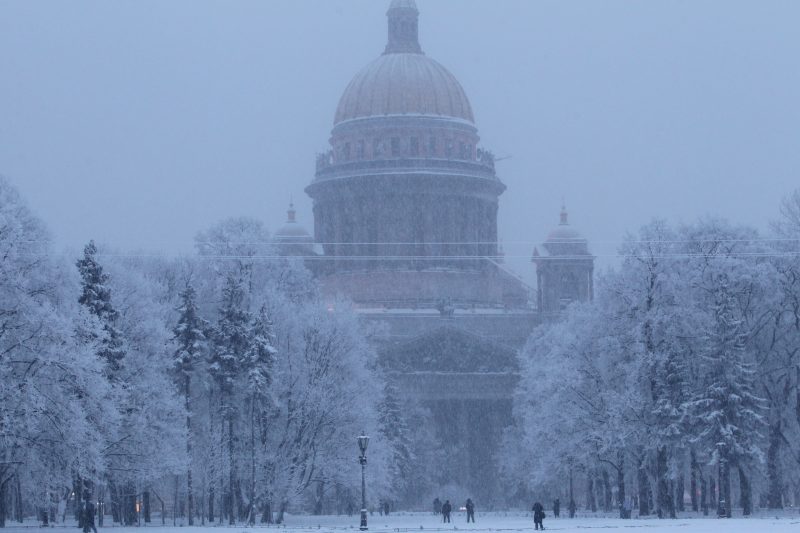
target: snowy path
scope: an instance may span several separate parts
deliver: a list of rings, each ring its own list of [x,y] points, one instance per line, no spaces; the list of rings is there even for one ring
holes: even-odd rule
[[[757,533],[762,531],[779,533],[800,532],[800,516],[787,514],[781,517],[767,516],[746,519],[736,518],[729,520],[684,518],[676,520],[624,520],[604,518],[549,519],[545,521],[547,531],[574,532],[597,529],[601,530],[646,529],[648,533]],[[447,532],[459,531],[482,532],[509,532],[534,531],[531,518],[523,514],[503,513],[477,514],[477,524],[466,524],[464,515],[457,515],[449,526],[441,523],[432,515],[420,513],[392,515],[388,517],[373,516],[369,518],[370,531],[376,533]],[[266,532],[308,533],[358,531],[358,517],[320,516],[288,516],[285,526],[261,526],[254,529]],[[151,533],[175,533],[180,530],[189,533],[210,533],[216,531],[235,531],[245,533],[252,529],[241,526],[172,527],[153,524],[144,528]],[[63,530],[68,531],[79,531],[74,527],[38,528],[33,523],[22,528],[9,523],[5,533]],[[123,533],[132,533],[143,528],[129,528],[115,527],[100,529]]]

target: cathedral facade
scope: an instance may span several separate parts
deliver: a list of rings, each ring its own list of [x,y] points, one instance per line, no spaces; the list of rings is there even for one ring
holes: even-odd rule
[[[517,380],[518,354],[534,327],[572,301],[591,299],[593,262],[586,242],[569,225],[565,209],[560,224],[533,255],[539,287],[529,287],[503,263],[498,244],[499,199],[506,188],[497,175],[493,154],[482,147],[470,102],[460,83],[445,67],[425,55],[419,41],[419,12],[414,0],[393,0],[388,11],[388,42],[382,55],[355,76],[340,100],[330,138],[330,149],[318,156],[315,177],[305,190],[313,200],[314,227],[313,238],[298,225],[292,208],[286,225],[276,234],[280,249],[291,255],[320,254],[310,265],[329,296],[343,295],[353,302],[365,324],[381,324],[385,332],[377,346],[383,367],[403,395],[423,406],[429,413],[447,462],[441,485],[457,486],[486,505],[498,497],[497,455],[503,430],[512,423],[512,398]]]

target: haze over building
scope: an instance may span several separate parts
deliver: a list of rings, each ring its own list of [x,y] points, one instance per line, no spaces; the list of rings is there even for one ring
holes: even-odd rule
[[[382,365],[403,394],[428,410],[445,458],[443,483],[457,486],[486,502],[498,495],[496,455],[503,430],[511,423],[512,396],[517,379],[517,354],[536,325],[571,302],[592,298],[593,258],[583,237],[569,225],[565,208],[560,222],[534,257],[539,286],[537,291],[504,265],[497,229],[499,198],[507,189],[496,173],[494,153],[482,146],[470,101],[458,80],[443,66],[425,54],[419,40],[419,12],[413,0],[393,0],[388,11],[388,42],[382,55],[357,73],[340,98],[328,149],[317,157],[317,174],[306,190],[313,200],[315,241],[321,254],[309,263],[329,296],[343,295],[354,302],[365,324],[383,323],[388,331],[378,344]],[[310,250],[310,241],[290,208],[288,223],[275,236],[287,254]],[[531,236],[547,233],[532,230]]]

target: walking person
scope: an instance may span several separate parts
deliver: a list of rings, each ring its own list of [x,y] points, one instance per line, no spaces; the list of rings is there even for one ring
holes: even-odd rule
[[[532,509],[534,520],[535,530],[544,530],[543,521],[545,517],[544,509],[541,503],[537,501],[533,504]]]
[[[446,500],[441,509],[443,517],[443,523],[449,523],[451,522],[450,517],[452,509],[452,507],[449,501],[450,500]]]
[[[465,505],[466,509],[467,517],[467,523],[471,522],[475,524],[475,518],[474,514],[475,508],[473,501],[469,498],[468,498]]]
[[[559,518],[560,516],[560,499],[556,498],[553,505],[553,513],[555,518]]]
[[[440,515],[442,511],[442,504],[439,498],[437,497],[436,497],[433,502],[433,507],[434,515]]]

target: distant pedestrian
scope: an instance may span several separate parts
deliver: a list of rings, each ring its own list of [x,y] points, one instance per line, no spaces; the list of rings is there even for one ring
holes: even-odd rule
[[[553,511],[555,519],[560,517],[560,499],[556,498],[553,505]]]
[[[433,504],[433,510],[435,515],[440,515],[442,511],[442,504],[439,498],[438,497],[434,499]]]
[[[389,516],[390,512],[390,505],[388,501],[384,501],[384,508],[383,513],[385,516]]]
[[[443,517],[443,523],[450,523],[451,521],[450,517],[452,509],[452,507],[448,499],[443,505],[441,510]]]
[[[471,522],[475,524],[475,518],[474,514],[475,508],[473,501],[469,498],[468,498],[465,505],[466,509],[467,517],[467,523]]]
[[[544,530],[543,521],[545,517],[544,509],[541,503],[537,501],[533,504],[532,509],[535,527],[535,530]]]
[[[730,518],[730,516],[727,509],[726,502],[723,498],[719,500],[718,510],[717,514],[718,518]]]

